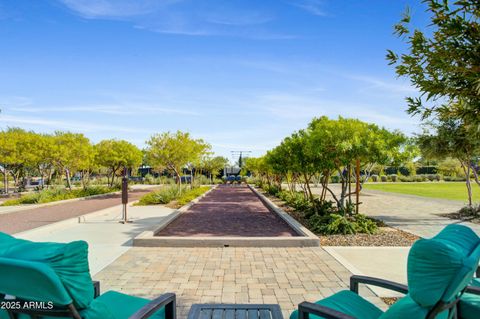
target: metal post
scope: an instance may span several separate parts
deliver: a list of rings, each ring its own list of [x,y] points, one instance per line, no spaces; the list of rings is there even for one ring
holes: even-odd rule
[[[357,159],[356,164],[356,212],[358,215],[359,211],[359,206],[360,202],[359,202],[360,184],[360,160]]]
[[[127,170],[125,167],[124,172],[122,179],[122,220],[119,222],[124,224],[128,223],[130,223],[133,221],[128,220],[127,214],[128,194],[128,185]]]

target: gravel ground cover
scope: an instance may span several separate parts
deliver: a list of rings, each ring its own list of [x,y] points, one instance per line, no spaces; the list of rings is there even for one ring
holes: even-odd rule
[[[381,221],[375,220],[380,230],[375,234],[335,235],[326,235],[316,234],[320,239],[321,246],[374,246],[379,247],[384,246],[398,246],[402,247],[407,246],[411,246],[419,237],[410,233],[391,227],[389,227]],[[302,217],[301,213],[295,211],[295,210],[288,206],[281,200],[262,191],[262,194],[269,198],[273,202],[293,217],[303,225],[307,227],[305,222]]]

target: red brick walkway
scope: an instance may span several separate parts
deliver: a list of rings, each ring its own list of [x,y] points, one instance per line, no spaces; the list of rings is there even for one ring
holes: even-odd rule
[[[298,235],[286,222],[273,212],[271,212],[247,186],[235,186],[223,185],[212,191],[182,214],[157,235],[162,236],[210,237],[217,236],[254,237],[275,237],[280,236],[289,237]]]
[[[28,230],[56,222],[86,214],[121,204],[121,194],[111,194],[109,195],[88,199],[49,206],[13,212],[4,214],[0,214],[0,231],[11,234]],[[134,190],[129,193],[129,201],[135,200],[152,190]]]

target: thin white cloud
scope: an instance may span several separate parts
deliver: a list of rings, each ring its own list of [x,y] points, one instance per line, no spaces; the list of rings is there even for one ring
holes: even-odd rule
[[[414,93],[418,91],[413,87],[411,85],[387,82],[383,80],[369,76],[355,75],[348,75],[345,77],[368,84],[369,85],[361,89],[361,91],[374,90],[380,90],[385,91],[390,93],[399,94]]]
[[[39,126],[49,128],[52,130],[60,130],[58,129],[84,132],[112,132],[135,133],[142,133],[151,132],[146,130],[112,125],[70,121],[58,120],[54,120],[42,118],[26,117],[7,115],[2,115],[0,118],[0,122],[4,127],[9,125],[18,126],[23,126],[28,129],[32,126]]]
[[[324,8],[324,1],[322,0],[293,0],[289,2],[289,3],[295,6],[304,10],[313,15],[320,16],[325,16],[328,14],[327,13]]]
[[[61,113],[84,112],[102,114],[118,115],[161,114],[168,114],[187,115],[196,116],[201,115],[197,112],[175,108],[166,108],[150,106],[146,106],[130,105],[126,106],[108,105],[93,105],[89,106],[77,106],[55,107],[40,107],[28,106],[12,107],[8,110],[19,112],[32,113],[37,113],[54,112]]]
[[[128,0],[58,0],[70,9],[76,12],[86,18],[123,18],[149,14],[158,10],[163,7],[180,1],[178,0],[165,0],[161,1],[155,0],[134,0],[136,1]]]
[[[275,18],[272,14],[236,6],[232,3],[226,2],[221,5],[215,2],[205,5],[195,1],[181,0],[139,0],[135,1],[129,0],[58,0],[73,12],[87,19],[108,19],[125,21],[131,23],[134,28],[170,35],[236,37],[263,40],[286,40],[296,38],[295,35],[277,33],[261,27]]]

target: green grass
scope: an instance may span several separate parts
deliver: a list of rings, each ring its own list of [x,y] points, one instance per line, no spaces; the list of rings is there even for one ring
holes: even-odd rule
[[[467,190],[464,182],[427,182],[425,183],[368,183],[363,186],[367,190],[376,190],[388,192],[406,194],[426,197],[447,199],[467,202]],[[480,201],[480,188],[473,180],[472,182],[473,200],[477,202]]]
[[[46,189],[39,191],[23,195],[19,198],[7,200],[0,205],[3,206],[12,206],[26,204],[38,204],[70,199],[79,198],[96,195],[104,194],[117,191],[119,190],[116,188],[110,188],[102,186],[92,186],[85,189],[73,189],[73,190],[54,188]]]
[[[170,186],[149,193],[145,195],[140,198],[138,203],[134,206],[156,205],[161,204],[167,204],[173,201],[177,202],[178,206],[182,206],[209,190],[211,188],[208,186],[204,186],[198,187],[191,189],[187,187],[183,187],[181,192],[177,186]]]

